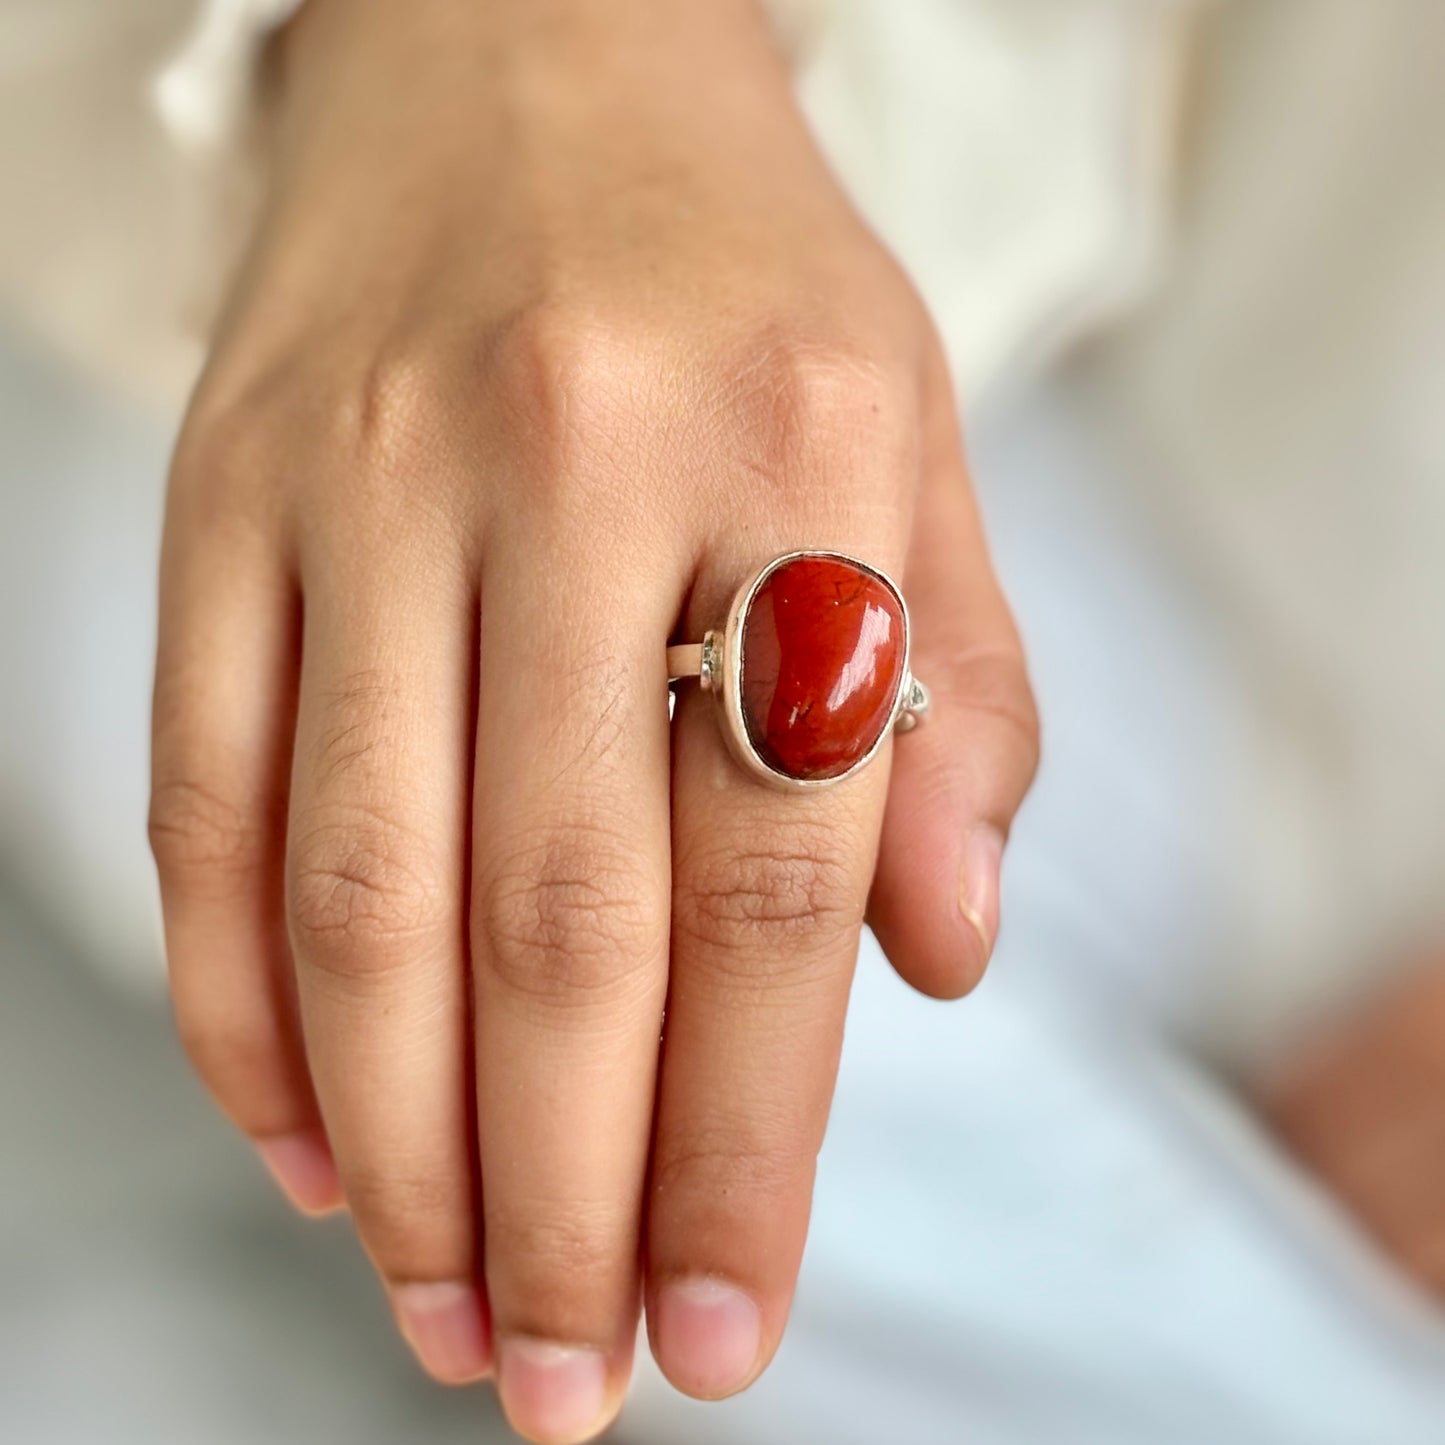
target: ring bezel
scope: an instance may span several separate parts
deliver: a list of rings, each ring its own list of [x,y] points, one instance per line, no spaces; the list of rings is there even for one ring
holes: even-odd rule
[[[724,730],[731,752],[749,773],[776,787],[792,790],[813,790],[832,786],[854,776],[877,755],[897,723],[911,688],[911,621],[903,595],[891,578],[880,569],[850,554],[830,549],[798,549],[773,558],[735,593],[722,634],[712,633],[704,640],[704,657],[712,648],[710,690],[717,692],[724,719]],[[742,632],[747,613],[756,594],[771,575],[781,567],[802,558],[819,558],[839,561],[859,570],[884,585],[900,607],[904,630],[902,663],[889,719],[869,748],[845,771],[829,778],[800,779],[774,769],[757,751],[748,733],[742,704]]]

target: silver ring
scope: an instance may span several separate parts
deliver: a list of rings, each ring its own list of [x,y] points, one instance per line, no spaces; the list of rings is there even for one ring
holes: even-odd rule
[[[900,591],[885,573],[855,558],[833,551],[801,550],[775,557],[736,592],[723,630],[708,630],[700,642],[669,646],[666,657],[670,682],[697,677],[701,689],[719,697],[730,751],[750,773],[782,788],[812,788],[831,785],[855,774],[875,756],[891,732],[906,732],[925,719],[930,703],[928,689],[909,672],[910,630],[907,608]]]

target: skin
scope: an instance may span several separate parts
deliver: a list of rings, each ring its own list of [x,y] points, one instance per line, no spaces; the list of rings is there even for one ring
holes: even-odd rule
[[[1437,956],[1401,980],[1289,1062],[1261,1093],[1261,1108],[1287,1146],[1310,1168],[1403,1270],[1436,1299],[1445,1302],[1445,956]]]
[[[785,67],[752,0],[488,0],[311,0],[278,45],[269,201],[176,448],[163,547],[152,820],[178,1026],[199,1073],[303,1209],[347,1206],[422,1364],[450,1383],[495,1373],[516,1429],[539,1442],[587,1439],[621,1407],[643,1301],[653,1353],[678,1389],[712,1399],[748,1386],[777,1350],[795,1285],[864,913],[902,976],[932,996],[958,997],[978,982],[997,934],[999,854],[1037,763],[1037,724],[1018,639],[992,570],[969,485],[940,345],[915,293],[829,176],[796,110]],[[803,795],[752,781],[727,754],[711,699],[688,686],[669,727],[664,647],[720,623],[735,587],[772,556],[803,545],[858,554],[901,581],[913,616],[915,669],[934,689],[934,716],[852,780]]]

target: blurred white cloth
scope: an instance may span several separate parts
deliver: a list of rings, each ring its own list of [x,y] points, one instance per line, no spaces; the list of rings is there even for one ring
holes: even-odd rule
[[[201,0],[191,30],[179,52],[156,77],[154,94],[158,112],[174,142],[197,155],[218,157],[237,145],[258,92],[256,70],[267,37],[294,16],[303,0]]]

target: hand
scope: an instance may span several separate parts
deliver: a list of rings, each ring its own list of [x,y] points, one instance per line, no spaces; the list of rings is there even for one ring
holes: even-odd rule
[[[1283,1068],[1260,1097],[1265,1113],[1284,1143],[1358,1219],[1383,1249],[1417,1284],[1445,1302],[1445,1059],[1445,959],[1437,954],[1418,970],[1406,975]]]
[[[177,447],[164,542],[152,816],[178,1025],[199,1072],[304,1206],[348,1205],[410,1342],[437,1378],[462,1382],[495,1368],[514,1425],[537,1440],[583,1439],[616,1413],[630,1369],[640,1291],[660,1367],[681,1390],[714,1398],[748,1385],[779,1345],[799,1263],[864,908],[897,969],[926,993],[957,997],[978,980],[997,932],[999,852],[1036,762],[1036,722],[1016,634],[992,573],[963,462],[941,350],[916,296],[828,175],[793,104],[787,75],[751,2],[311,0],[281,44],[269,204]],[[900,579],[913,611],[915,669],[935,691],[930,722],[852,780],[815,793],[778,793],[747,777],[726,754],[710,699],[687,687],[669,728],[663,648],[720,622],[735,585],[773,555],[803,545],[858,554]]]

